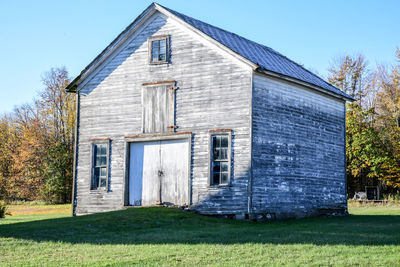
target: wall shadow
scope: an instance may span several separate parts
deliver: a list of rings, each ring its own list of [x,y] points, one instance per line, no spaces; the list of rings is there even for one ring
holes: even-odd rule
[[[0,237],[30,240],[41,242],[45,241],[64,242],[75,244],[81,243],[100,244],[237,244],[252,243],[275,244],[304,244],[327,245],[366,245],[370,246],[385,245],[400,245],[400,215],[356,215],[341,217],[332,217],[297,219],[266,223],[260,223],[213,218],[195,214],[172,208],[155,208],[129,208],[125,210],[74,217],[59,218],[0,225]]]

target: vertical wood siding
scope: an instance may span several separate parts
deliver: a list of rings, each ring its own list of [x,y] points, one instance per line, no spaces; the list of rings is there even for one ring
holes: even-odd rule
[[[247,209],[247,186],[250,162],[250,93],[252,73],[251,68],[208,44],[195,34],[187,30],[181,25],[157,12],[142,29],[130,39],[125,47],[117,52],[116,56],[106,61],[97,73],[89,77],[80,88],[81,92],[78,169],[77,174],[77,213],[81,214],[119,209],[124,207],[126,145],[124,137],[142,133],[142,83],[175,79],[177,88],[175,92],[175,117],[176,131],[189,131],[193,132],[191,165],[192,179],[192,203],[194,208],[204,213],[244,213]],[[232,128],[232,182],[230,187],[210,187],[208,183],[208,161],[209,145],[208,130],[217,128]],[[90,159],[91,137],[111,137],[110,174],[110,182],[109,191],[90,191]],[[147,39],[154,35],[170,35],[171,55],[171,63],[154,65],[149,64]]]
[[[305,88],[272,78],[258,75],[254,75],[253,80],[253,197],[252,205],[255,213],[276,213],[278,217],[290,216],[305,216],[317,213],[323,209],[346,209],[345,155],[344,151],[345,110],[343,101],[334,99],[309,90]]]

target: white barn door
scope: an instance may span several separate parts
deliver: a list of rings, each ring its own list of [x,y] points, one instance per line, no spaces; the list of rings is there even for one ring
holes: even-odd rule
[[[188,177],[188,140],[173,140],[169,141],[161,141],[161,168],[162,172],[161,181],[161,192],[162,202],[166,204],[178,205],[182,206],[183,205],[188,204],[188,194],[189,190]]]
[[[171,205],[184,205],[188,204],[189,195],[188,170],[189,157],[188,153],[189,149],[187,140],[170,140],[166,141],[146,142],[130,143],[129,188],[129,204],[135,206],[154,206],[158,201]]]

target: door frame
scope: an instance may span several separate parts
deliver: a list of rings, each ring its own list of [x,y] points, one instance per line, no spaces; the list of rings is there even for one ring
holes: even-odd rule
[[[188,140],[188,172],[187,176],[188,182],[188,197],[187,201],[189,208],[192,203],[192,192],[191,173],[192,151],[192,132],[175,132],[177,133],[157,134],[142,134],[129,136],[125,136],[125,147],[124,180],[124,194],[123,192],[124,200],[124,206],[131,207],[129,204],[129,175],[130,153],[130,143],[147,142],[158,141],[181,140]]]

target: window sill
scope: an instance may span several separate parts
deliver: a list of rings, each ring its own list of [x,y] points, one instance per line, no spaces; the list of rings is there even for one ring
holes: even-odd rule
[[[169,64],[169,62],[167,61],[153,61],[155,62],[152,61],[148,63],[150,63],[150,65],[156,65]]]
[[[90,189],[90,193],[96,194],[97,193],[108,193],[109,191],[105,188],[101,188],[97,189]]]
[[[207,186],[209,187],[207,188],[214,189],[215,189],[227,187],[231,187],[231,184],[229,183],[227,184],[212,185]]]

